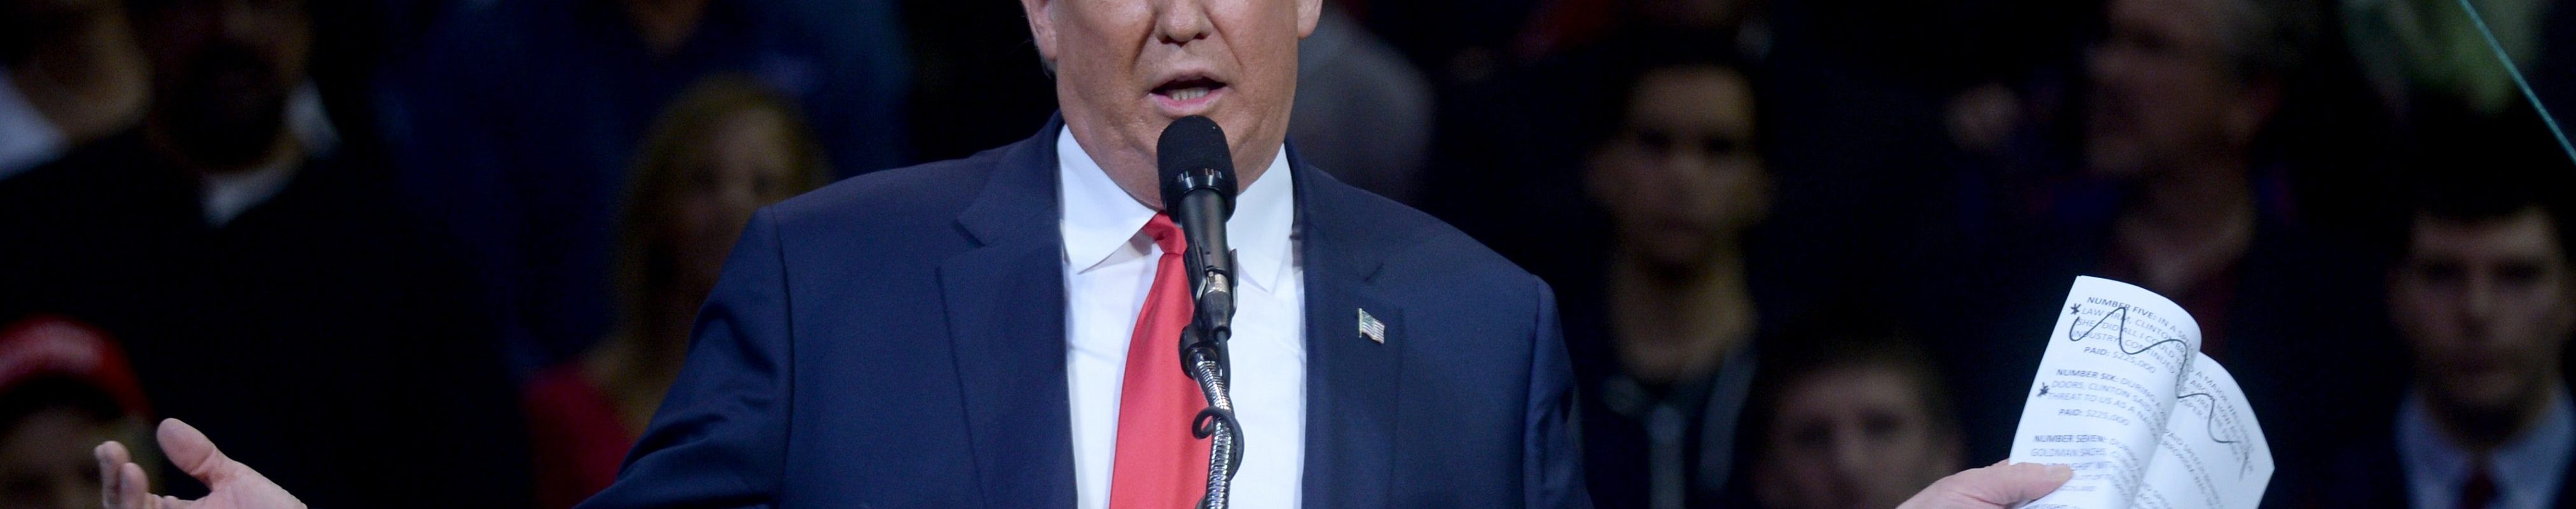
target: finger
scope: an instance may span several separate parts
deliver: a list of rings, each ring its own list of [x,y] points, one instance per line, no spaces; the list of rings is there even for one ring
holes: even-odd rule
[[[122,444],[114,441],[107,441],[94,448],[93,453],[102,482],[100,495],[101,505],[107,509],[122,509],[118,498],[121,476],[121,466],[130,461],[129,455]]]
[[[2072,471],[2068,466],[2024,463],[1993,466],[1965,471],[1945,479],[1935,484],[1947,484],[1946,488],[1971,499],[2006,506],[2034,500],[2047,495],[2071,479]]]
[[[164,419],[157,430],[157,436],[163,450],[172,463],[191,476],[210,486],[216,485],[226,479],[240,475],[247,467],[232,461],[218,449],[208,437],[194,427],[175,419]]]
[[[164,506],[157,498],[148,493],[148,481],[141,466],[134,463],[128,462],[120,465],[117,475],[119,488],[116,498],[119,505],[110,509],[152,509]]]
[[[196,504],[196,502],[177,498],[172,496],[163,495],[156,498],[159,502],[155,509],[186,509]]]

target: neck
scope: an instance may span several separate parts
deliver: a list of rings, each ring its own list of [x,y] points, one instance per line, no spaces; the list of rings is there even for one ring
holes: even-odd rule
[[[2491,454],[2509,442],[2529,432],[2543,420],[2563,386],[2544,391],[2536,391],[2535,395],[2504,409],[2483,410],[2443,404],[2428,397],[2419,389],[2417,395],[2438,430],[2447,440],[2465,450],[2478,455]]]
[[[2128,217],[2162,229],[2183,230],[2199,229],[2206,230],[2215,229],[2231,216],[2251,211],[2253,204],[2246,163],[2237,157],[2200,162],[2192,167],[2158,175],[2145,181],[2138,202],[2129,209]]]
[[[1064,128],[1070,133],[1082,155],[1087,157],[1133,199],[1153,210],[1162,211],[1159,169],[1153,151],[1158,148],[1148,145],[1121,144],[1113,131],[1096,132],[1077,126],[1083,124],[1100,125],[1106,122],[1078,122],[1069,115]],[[1253,158],[1244,160],[1245,152],[1240,146],[1231,152],[1236,168],[1237,194],[1246,189],[1265,176],[1273,161],[1279,158],[1284,148],[1284,141],[1275,141],[1259,152]],[[1079,95],[1060,91],[1058,100],[1079,100]],[[1065,114],[1073,115],[1075,108],[1066,107]],[[1059,87],[1070,86],[1062,83],[1059,77]]]
[[[639,432],[646,428],[664,393],[676,378],[686,356],[696,301],[664,295],[655,297],[635,312],[644,314],[599,348],[586,355],[582,365],[585,377],[608,394],[621,420],[630,430]]]
[[[100,138],[132,124],[142,112],[148,94],[146,68],[129,24],[125,23],[121,7],[108,7],[65,20],[54,29],[33,39],[35,45],[24,60],[9,70],[8,77],[34,108],[75,144]]]
[[[656,55],[667,55],[678,49],[694,32],[702,18],[709,0],[621,0],[632,24]]]
[[[637,347],[633,352],[634,382],[643,382],[652,392],[659,393],[676,375],[686,356],[695,313],[701,299],[692,299],[679,296],[667,295],[654,299],[653,313],[641,323],[636,333]]]
[[[1739,248],[1729,245],[1700,263],[1681,266],[1656,264],[1626,249],[1616,255],[1609,284],[1612,339],[1629,374],[1644,382],[1662,384],[1707,374],[1750,339],[1756,317]]]

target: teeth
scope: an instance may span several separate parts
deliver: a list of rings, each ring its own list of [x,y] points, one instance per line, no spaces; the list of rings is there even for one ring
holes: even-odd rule
[[[1208,94],[1209,89],[1202,87],[1193,87],[1174,90],[1167,95],[1175,100],[1184,101],[1194,100],[1203,97]]]

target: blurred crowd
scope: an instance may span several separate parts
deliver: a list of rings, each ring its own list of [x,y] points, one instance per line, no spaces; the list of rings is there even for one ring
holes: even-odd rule
[[[1322,23],[1301,46],[1291,150],[1340,179],[1435,214],[1548,280],[1562,303],[1591,492],[1602,507],[1889,507],[1946,473],[2003,459],[2049,328],[2074,275],[2120,278],[2174,299],[2199,321],[2206,351],[2239,377],[2281,464],[2264,501],[2268,507],[2576,507],[2576,413],[2566,361],[2576,319],[2576,161],[2548,119],[2576,102],[2576,1],[2405,0],[1326,0]],[[316,507],[569,507],[611,481],[685,356],[694,315],[751,211],[843,177],[963,155],[1030,136],[1054,111],[1054,93],[1017,2],[914,0],[0,0],[0,507],[93,507],[99,481],[87,448],[106,438],[139,445],[151,418],[183,417]],[[176,496],[202,493],[187,476],[153,473]]]

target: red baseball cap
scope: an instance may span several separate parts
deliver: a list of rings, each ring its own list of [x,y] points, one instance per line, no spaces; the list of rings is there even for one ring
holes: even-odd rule
[[[5,393],[31,380],[58,377],[73,379],[95,387],[112,397],[129,415],[149,419],[148,405],[137,378],[124,353],[106,333],[79,321],[52,315],[35,315],[0,328],[0,393]]]

